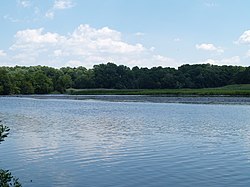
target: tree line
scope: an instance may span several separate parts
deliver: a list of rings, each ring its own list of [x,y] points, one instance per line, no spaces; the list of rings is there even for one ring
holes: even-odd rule
[[[207,64],[201,64],[191,65],[187,64],[181,66],[176,69],[167,67],[139,68],[138,66],[132,68],[122,65],[117,65],[113,63],[94,65],[90,70],[83,67],[71,68],[73,67],[63,67],[59,69],[45,66],[37,66],[25,67],[21,66],[9,67],[0,67],[0,95],[21,94],[37,94],[60,93],[65,93],[66,89],[70,88],[81,89],[93,89],[97,88],[114,89],[167,89],[190,88],[202,88],[219,87],[232,84],[250,84],[250,67],[234,66],[222,66]]]

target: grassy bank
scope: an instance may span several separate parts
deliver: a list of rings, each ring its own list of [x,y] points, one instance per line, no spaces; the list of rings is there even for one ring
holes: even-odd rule
[[[228,96],[250,96],[250,84],[245,84],[247,85],[231,85],[223,87],[216,88],[194,89],[69,89],[68,88],[67,93],[73,95],[163,95],[172,96],[170,95],[179,96],[185,96],[189,95],[202,96],[217,96],[221,95]]]

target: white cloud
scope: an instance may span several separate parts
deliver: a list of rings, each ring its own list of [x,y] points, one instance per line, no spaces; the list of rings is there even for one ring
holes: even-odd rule
[[[63,10],[73,8],[75,5],[72,0],[55,0],[54,3],[53,7],[48,10],[45,14],[45,17],[49,19],[53,19],[55,16],[55,12],[59,10]]]
[[[213,44],[209,43],[205,43],[201,44],[197,44],[196,46],[196,49],[200,50],[209,51],[214,51],[219,53],[223,53],[224,51],[221,47],[217,47]]]
[[[8,55],[2,50],[0,50],[0,57],[4,57]]]
[[[65,65],[65,66],[69,67],[67,66],[72,67],[77,67],[82,66],[82,62],[78,60],[69,60]]]
[[[19,9],[18,10],[18,14],[16,15],[13,13],[9,14],[5,14],[3,17],[4,19],[13,23],[30,23],[39,21],[43,18],[44,18],[43,14],[44,14],[37,4],[37,2],[36,1],[26,0],[16,0],[17,6],[21,8]],[[26,9],[29,8],[28,10]]]
[[[152,48],[151,46],[149,50],[152,52],[156,51],[155,50],[155,47],[152,46]]]
[[[49,10],[49,11],[46,12],[45,17],[51,19],[55,18],[54,17],[54,13],[55,15],[54,11]]]
[[[56,9],[67,9],[71,8],[75,6],[73,2],[70,0],[55,0],[53,8]]]
[[[181,64],[175,60],[175,59],[167,57],[160,55],[153,55],[153,56],[152,60],[156,63],[153,64],[153,66],[158,66],[177,67]],[[152,68],[152,65],[151,66]]]
[[[55,33],[50,33],[50,32],[43,34],[43,28],[39,28],[41,29],[29,29],[22,31],[18,31],[15,36],[17,39],[17,44],[21,44],[40,43],[56,43],[65,38],[63,36],[62,38],[59,34]],[[16,47],[20,47],[20,45],[16,45]]]
[[[24,8],[30,7],[31,6],[31,2],[28,0],[18,0],[17,2],[19,6],[23,7]]]
[[[13,16],[8,15],[4,15],[3,17],[4,19],[9,21],[13,23],[21,22],[21,20],[11,17]]]
[[[55,50],[53,54],[54,54],[55,57],[59,57],[64,55],[63,54],[62,50]]]
[[[207,64],[222,65],[241,65],[240,62],[241,64],[241,60],[239,56],[232,56],[234,57],[219,59],[208,59],[204,61],[199,62],[200,65],[200,63],[204,64],[202,63]]]
[[[146,35],[146,34],[141,32],[137,32],[136,34],[135,32],[135,36],[141,37]]]
[[[153,59],[154,59],[159,62],[174,62],[174,59],[169,58],[164,56],[158,55],[153,55]]]
[[[243,44],[250,44],[250,30],[245,31],[242,35],[241,35],[236,43]]]
[[[77,66],[81,65],[89,68],[96,64],[109,62],[109,61],[130,66],[146,66],[150,67],[155,66],[175,66],[176,64],[175,60],[170,58],[155,54],[154,50],[145,47],[139,43],[132,44],[124,41],[120,32],[106,27],[98,29],[91,27],[88,25],[81,25],[72,32],[66,35],[61,35],[57,33],[45,32],[43,28],[35,29],[28,29],[17,32],[15,36],[15,43],[9,48],[13,55],[12,61],[18,62],[24,65],[34,65],[41,64],[50,66],[59,67],[68,65]]]

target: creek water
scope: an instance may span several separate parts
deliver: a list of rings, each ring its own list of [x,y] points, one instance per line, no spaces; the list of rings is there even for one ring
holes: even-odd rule
[[[117,102],[89,100],[43,99],[0,97],[0,118],[3,124],[10,127],[10,134],[0,146],[0,168],[8,169],[18,178],[24,187],[34,186],[38,187],[51,186],[89,186],[93,187],[110,186],[126,187],[169,186],[250,186],[250,105],[194,104],[140,102]]]

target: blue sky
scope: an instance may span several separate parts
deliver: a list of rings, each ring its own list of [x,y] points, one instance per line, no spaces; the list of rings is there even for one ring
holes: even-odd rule
[[[250,14],[249,10],[250,1],[246,0],[235,1],[223,0],[42,0],[1,0],[0,13],[0,66],[29,65],[45,65],[55,67],[70,66],[74,67],[83,66],[90,68],[95,64],[110,62],[130,66],[149,67],[158,66],[177,67],[184,64],[208,63],[222,65],[235,65],[250,66]]]

